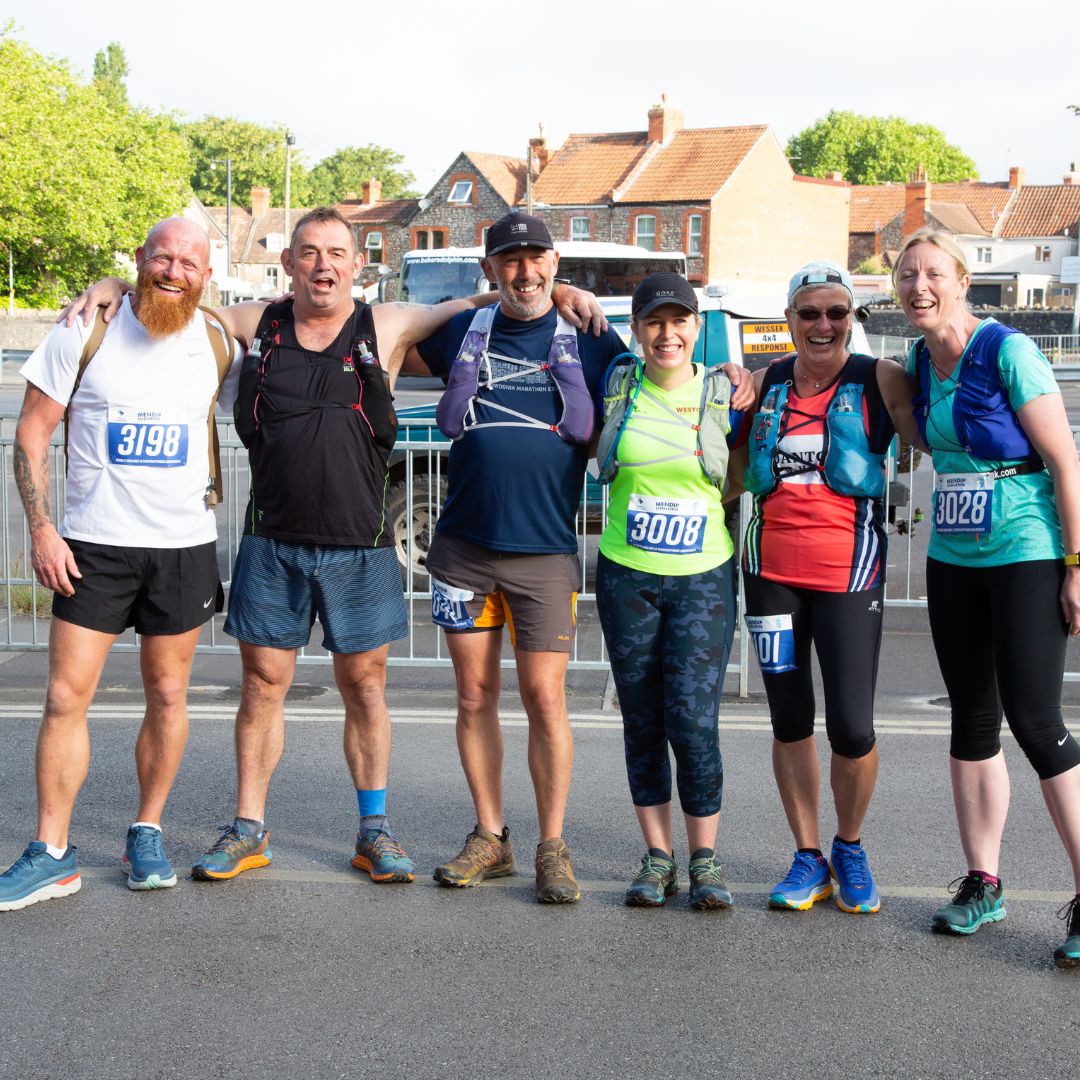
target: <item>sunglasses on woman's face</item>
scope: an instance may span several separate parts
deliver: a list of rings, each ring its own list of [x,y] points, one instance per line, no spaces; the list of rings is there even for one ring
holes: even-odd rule
[[[824,310],[812,307],[802,307],[795,309],[795,313],[801,320],[812,323],[818,321],[823,313],[830,322],[841,322],[851,314],[851,308],[836,306]]]

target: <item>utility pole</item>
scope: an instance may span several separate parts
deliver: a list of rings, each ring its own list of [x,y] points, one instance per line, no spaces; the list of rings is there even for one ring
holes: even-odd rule
[[[291,161],[291,149],[296,141],[295,135],[290,131],[286,131],[285,138],[285,166],[284,189],[284,213],[283,242],[286,246],[290,244],[290,231],[289,227],[290,207]],[[286,277],[284,286],[288,289],[290,282]]]

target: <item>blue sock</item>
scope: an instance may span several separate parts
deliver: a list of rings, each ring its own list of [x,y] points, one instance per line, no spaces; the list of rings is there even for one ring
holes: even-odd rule
[[[362,831],[366,832],[373,829],[387,829],[386,808],[386,789],[357,789],[357,797]]]

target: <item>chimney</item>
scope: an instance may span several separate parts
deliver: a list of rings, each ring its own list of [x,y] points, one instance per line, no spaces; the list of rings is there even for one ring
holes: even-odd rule
[[[904,212],[902,226],[902,240],[926,226],[926,206],[931,196],[931,184],[926,180],[924,170],[920,167],[913,180],[905,184],[905,195]]]
[[[263,186],[253,186],[251,190],[251,211],[254,218],[268,212],[270,205],[270,188]]]
[[[1076,185],[1080,182],[1080,174],[1078,174],[1075,161],[1070,164],[1070,171],[1063,176],[1063,184],[1071,186]]]
[[[1024,185],[1025,179],[1025,169],[1021,166],[1012,166],[1009,171],[1009,189],[1018,190]]]
[[[650,109],[648,113],[648,133],[647,140],[649,144],[658,143],[666,145],[674,135],[684,127],[684,112],[667,105],[667,94],[661,94],[661,101]]]
[[[843,176],[842,171],[834,170],[832,171],[827,171],[824,176],[825,179],[830,181],[841,182],[843,181]]]
[[[350,190],[345,193],[344,202],[354,202],[358,200],[357,192]]]
[[[541,135],[529,139],[529,145],[531,153],[534,170],[534,176],[538,176],[547,165],[550,155],[550,151],[547,145],[545,136]]]
[[[381,181],[373,177],[369,180],[363,182],[362,187],[362,204],[366,206],[372,206],[381,200]]]

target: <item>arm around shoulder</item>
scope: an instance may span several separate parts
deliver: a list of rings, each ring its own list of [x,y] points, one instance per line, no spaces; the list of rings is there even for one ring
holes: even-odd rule
[[[894,428],[902,441],[910,445],[916,442],[918,432],[912,409],[912,402],[915,390],[914,380],[909,376],[901,365],[889,359],[882,359],[877,362],[875,369],[879,389],[884,404],[888,412]]]

